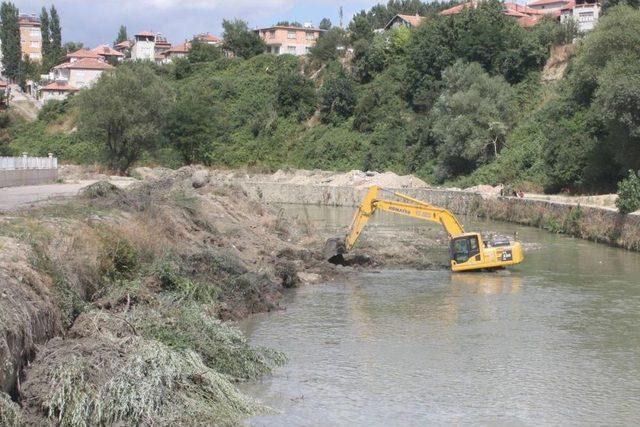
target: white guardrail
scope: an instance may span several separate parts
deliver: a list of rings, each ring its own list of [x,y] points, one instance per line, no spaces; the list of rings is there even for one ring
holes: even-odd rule
[[[37,169],[58,169],[58,162],[56,157],[51,154],[47,157],[30,157],[25,154],[20,157],[0,157],[0,170],[14,170]]]

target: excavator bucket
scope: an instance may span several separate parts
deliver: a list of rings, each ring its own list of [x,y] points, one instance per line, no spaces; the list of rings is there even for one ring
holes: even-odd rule
[[[331,262],[335,261],[337,257],[342,257],[345,252],[346,254],[346,248],[345,241],[344,237],[333,237],[328,239],[325,243],[323,250],[323,258]]]

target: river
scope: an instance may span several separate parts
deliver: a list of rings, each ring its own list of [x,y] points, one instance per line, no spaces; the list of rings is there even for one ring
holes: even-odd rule
[[[277,414],[247,420],[249,425],[390,425],[461,424],[542,425],[555,424],[619,424],[634,425],[640,423],[640,254],[516,225],[464,220],[468,230],[492,230],[510,234],[516,231],[527,249],[525,263],[498,273],[452,273],[448,271],[380,270],[354,273],[348,280],[305,286],[285,296],[286,310],[252,317],[241,325],[254,345],[263,345],[285,351],[290,361],[264,380],[243,386],[245,391],[277,410]],[[303,213],[322,229],[334,230],[348,223],[353,209],[289,207],[285,209],[288,215]],[[382,214],[370,231],[392,239],[394,230],[410,227],[418,233],[434,227]]]

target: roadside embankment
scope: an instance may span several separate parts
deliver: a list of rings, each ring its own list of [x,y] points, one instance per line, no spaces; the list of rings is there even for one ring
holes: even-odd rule
[[[251,313],[278,309],[281,292],[312,274],[330,274],[330,269],[312,250],[318,242],[301,225],[273,213],[261,203],[248,197],[240,187],[212,180],[208,171],[189,167],[135,184],[125,190],[103,181],[86,188],[78,199],[0,216],[0,423],[17,424],[19,419],[30,425],[195,424],[234,424],[242,418],[269,410],[236,390],[234,382],[259,377],[284,361],[282,353],[250,346],[242,334],[222,320],[241,318]]]

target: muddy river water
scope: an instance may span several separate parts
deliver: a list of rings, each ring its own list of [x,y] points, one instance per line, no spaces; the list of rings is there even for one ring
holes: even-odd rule
[[[379,270],[354,273],[348,280],[302,287],[285,298],[286,310],[254,317],[242,324],[253,344],[284,350],[290,361],[261,382],[244,385],[244,390],[277,410],[278,414],[247,420],[249,425],[409,425],[442,424],[537,425],[614,424],[637,425],[640,421],[640,254],[510,224],[463,220],[469,230],[491,230],[510,234],[516,231],[527,249],[525,263],[506,272],[454,274],[448,271]],[[322,229],[333,230],[348,224],[353,209],[285,207],[288,215],[305,214]],[[370,231],[390,240],[397,230],[411,228],[418,234],[434,227],[381,214]]]

